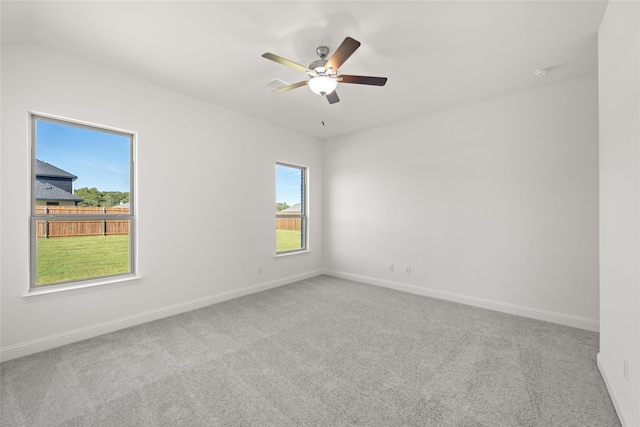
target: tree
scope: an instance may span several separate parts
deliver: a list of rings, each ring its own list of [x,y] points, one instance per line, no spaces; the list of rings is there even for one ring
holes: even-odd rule
[[[286,202],[277,202],[276,205],[276,211],[279,212],[290,207]]]
[[[125,203],[129,202],[129,192],[110,191],[102,192],[95,188],[96,187],[90,188],[85,187],[75,190],[74,194],[84,199],[83,201],[78,204],[79,206],[90,207],[111,207],[118,206],[121,202]]]
[[[83,201],[78,203],[79,206],[88,207],[96,207],[101,206],[101,202],[102,196],[100,192],[95,187],[91,188],[84,187],[84,188],[75,189],[74,194],[77,196],[83,198]]]

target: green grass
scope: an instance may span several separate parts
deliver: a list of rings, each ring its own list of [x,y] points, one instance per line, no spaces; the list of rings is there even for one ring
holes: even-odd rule
[[[276,251],[278,252],[299,249],[301,248],[301,232],[293,230],[280,230],[276,229]]]
[[[88,236],[87,237],[43,238],[37,239],[37,251],[36,286],[129,273],[129,236]],[[290,230],[276,230],[276,248],[277,252],[300,249],[300,231]]]
[[[36,286],[129,273],[129,235],[124,236],[96,236],[37,239],[37,253]]]

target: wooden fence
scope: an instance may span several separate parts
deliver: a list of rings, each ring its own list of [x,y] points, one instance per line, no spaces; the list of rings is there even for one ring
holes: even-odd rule
[[[87,236],[120,235],[129,235],[129,220],[117,219],[98,219],[94,220],[90,219],[76,220],[52,220],[44,219],[37,222],[37,238],[45,238]],[[55,206],[36,206],[36,214],[56,214],[67,215],[80,214],[84,215],[99,214],[129,214],[129,208],[111,207],[113,208],[90,207]],[[301,219],[297,217],[298,213],[287,213],[279,212],[278,215],[290,215],[293,217],[287,218],[276,218],[276,229],[281,230],[290,230],[301,231]]]
[[[290,218],[276,218],[276,230],[290,230],[301,231],[301,218],[297,217]],[[277,215],[291,215],[298,216],[300,213],[295,213],[277,212]]]
[[[103,219],[63,220],[52,220],[44,219],[37,222],[37,237],[42,238],[92,236],[121,235],[129,235],[129,220],[117,219]],[[111,207],[113,208],[93,207],[53,206],[36,206],[36,214],[55,214],[68,215],[79,214],[83,215],[102,214],[129,214],[129,208]]]

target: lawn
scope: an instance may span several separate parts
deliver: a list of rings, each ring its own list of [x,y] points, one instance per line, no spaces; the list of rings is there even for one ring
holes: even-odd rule
[[[276,229],[276,251],[278,252],[299,249],[301,248],[301,231],[297,230],[280,230]]]
[[[86,279],[129,273],[129,236],[87,236],[85,237],[74,237],[37,239],[37,251],[36,286]],[[277,252],[299,249],[301,248],[301,231],[289,230],[276,230],[276,248]]]
[[[84,279],[95,278],[129,273],[129,235],[123,236],[96,236],[37,239],[37,255],[36,286]]]

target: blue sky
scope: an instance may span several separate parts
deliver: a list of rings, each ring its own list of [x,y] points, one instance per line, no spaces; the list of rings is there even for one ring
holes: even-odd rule
[[[129,137],[41,120],[36,120],[37,141],[36,146],[36,158],[66,171],[78,177],[74,184],[74,188],[94,187],[101,191],[129,191],[130,147]],[[276,177],[277,181],[276,196],[276,202],[284,202],[291,206],[301,202],[301,169],[276,164]]]
[[[86,187],[90,188],[94,187],[101,191],[117,191],[128,192],[130,188],[130,139],[125,136],[40,120],[36,120],[36,158],[66,171],[78,177],[74,184],[75,189]]]
[[[302,171],[301,169],[289,167],[281,165],[276,165],[276,178],[277,182],[276,191],[276,202],[282,202],[286,203],[290,206],[301,202],[301,175]]]

